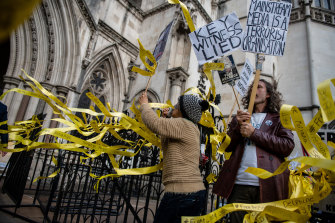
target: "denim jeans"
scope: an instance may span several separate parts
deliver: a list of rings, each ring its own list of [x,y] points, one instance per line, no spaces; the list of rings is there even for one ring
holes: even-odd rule
[[[181,216],[200,216],[202,211],[206,204],[206,191],[202,190],[197,192],[185,194],[177,193],[168,193],[170,192],[165,193],[162,199],[155,215],[154,223],[181,223]]]

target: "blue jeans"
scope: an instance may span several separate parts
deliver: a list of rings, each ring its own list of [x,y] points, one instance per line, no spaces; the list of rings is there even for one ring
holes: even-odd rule
[[[176,193],[172,193],[166,192],[163,197],[158,208],[154,219],[154,223],[181,223],[181,216],[200,216],[202,211],[206,204],[206,191],[202,190],[197,192],[185,194]]]

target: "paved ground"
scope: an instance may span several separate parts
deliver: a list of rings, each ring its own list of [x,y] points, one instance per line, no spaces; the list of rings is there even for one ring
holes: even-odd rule
[[[33,207],[33,196],[24,193],[22,201],[21,207],[16,210],[16,213],[23,217],[14,216],[15,209],[13,201],[8,197],[8,195],[1,192],[3,181],[1,178],[0,185],[0,223],[12,223],[35,222],[43,222],[44,217],[42,212],[39,207]],[[119,216],[110,216],[110,222],[124,222],[125,217],[124,214],[126,213],[124,207]],[[138,207],[143,207],[145,203],[145,199],[140,199],[139,201],[131,200],[131,204],[135,207],[137,202]],[[128,215],[126,222],[134,222],[133,214],[129,210]],[[153,214],[149,211],[147,218],[147,223],[153,222]],[[150,202],[149,206],[152,210],[156,210],[155,209],[156,202]],[[99,216],[94,216],[98,218],[94,220],[94,222],[101,221],[103,222],[106,217],[107,216],[103,216],[99,221]],[[138,211],[139,217],[143,219],[143,209]],[[90,218],[84,220],[81,217],[80,222],[90,222]],[[51,211],[49,216],[52,220],[53,213]],[[68,217],[67,222],[71,222],[70,217]],[[71,221],[76,223],[76,217]],[[65,221],[61,217],[60,222]],[[36,202],[37,206],[39,204],[37,200]],[[28,220],[24,220],[25,217]]]
[[[2,208],[5,206],[14,206],[14,204],[7,195],[1,192],[0,195],[0,222],[7,223],[14,223],[28,222],[21,218],[13,216],[13,214],[10,214],[15,212],[15,208],[14,207],[6,208]],[[39,207],[24,207],[24,205],[29,205],[33,204],[33,198],[27,195],[23,195],[22,205],[23,207],[17,209],[16,212],[19,215],[25,218],[28,218],[36,222],[43,222],[43,215]],[[2,188],[2,182],[0,185]]]

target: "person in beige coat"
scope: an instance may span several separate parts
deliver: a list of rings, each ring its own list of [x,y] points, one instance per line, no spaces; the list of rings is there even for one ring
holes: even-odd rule
[[[165,192],[155,215],[154,223],[175,222],[181,222],[181,216],[199,216],[206,204],[205,198],[206,193],[199,167],[200,149],[200,133],[197,124],[200,120],[202,115],[202,111],[207,110],[209,106],[208,101],[200,100],[195,96],[191,95],[183,95],[178,98],[178,103],[172,111],[172,118],[168,118],[158,117],[148,103],[148,99],[145,91],[139,98],[141,116],[144,123],[153,133],[160,134],[163,153],[163,172],[162,181],[165,187]],[[162,111],[165,116],[167,111]]]

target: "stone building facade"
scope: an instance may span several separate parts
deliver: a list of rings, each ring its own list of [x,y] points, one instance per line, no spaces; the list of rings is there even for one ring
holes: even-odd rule
[[[43,0],[32,16],[11,35],[3,44],[1,71],[1,83],[4,91],[13,88],[30,89],[19,77],[23,69],[53,93],[66,101],[69,107],[88,108],[92,103],[84,94],[89,91],[93,92],[103,103],[110,102],[112,108],[118,111],[125,111],[146,87],[148,79],[131,71],[131,67],[135,65],[145,69],[138,56],[139,51],[138,38],[147,50],[153,51],[157,40],[163,29],[173,20],[173,23],[163,56],[159,61],[158,66],[149,87],[148,94],[150,102],[165,102],[169,99],[175,104],[181,92],[190,87],[199,87],[203,92],[208,90],[209,84],[199,66],[188,36],[189,30],[179,5],[173,5],[164,0]],[[293,7],[284,56],[280,57],[266,56],[262,73],[263,78],[279,80],[279,89],[283,94],[286,103],[295,105],[301,109],[306,122],[309,122],[319,106],[316,89],[317,84],[334,76],[335,57],[335,0],[293,0]],[[199,27],[230,13],[235,11],[244,28],[245,26],[250,0],[185,0],[195,26]],[[15,121],[29,119],[32,115],[45,112],[49,121],[53,116],[50,107],[40,100],[19,94],[10,93],[3,100],[9,109],[9,125]],[[217,90],[221,97],[220,107],[227,118],[235,101],[231,87],[221,84],[217,73],[213,72]],[[255,54],[237,51],[232,54],[240,72],[246,59],[255,61]],[[43,125],[54,127],[52,122],[46,121]]]

